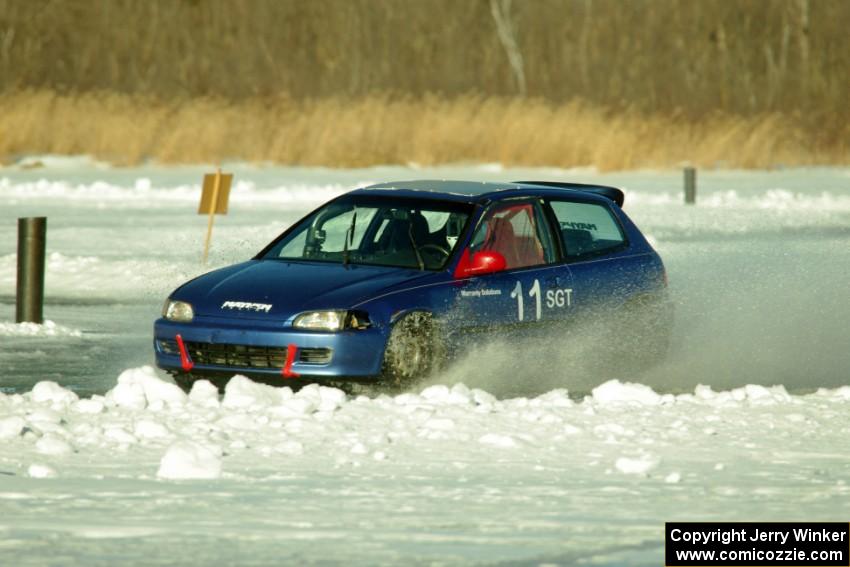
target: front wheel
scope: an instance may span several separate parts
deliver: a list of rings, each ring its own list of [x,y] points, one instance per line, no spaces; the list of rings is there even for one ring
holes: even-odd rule
[[[219,391],[219,393],[223,394],[227,383],[231,377],[220,377],[198,376],[177,371],[169,372],[176,385],[182,389],[186,394],[190,393],[195,382],[201,380],[206,380],[213,384]]]
[[[181,373],[175,372],[170,372],[173,380],[177,386],[181,388],[184,392],[188,394],[190,392],[195,380],[189,375]]]
[[[441,343],[431,314],[424,312],[413,312],[406,315],[394,324],[386,347],[382,372],[382,381],[391,387],[400,388],[411,386],[425,377],[436,368],[441,351]]]

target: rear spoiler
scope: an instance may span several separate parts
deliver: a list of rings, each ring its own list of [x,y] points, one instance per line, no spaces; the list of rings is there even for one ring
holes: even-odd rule
[[[599,195],[607,198],[614,202],[619,206],[622,207],[624,203],[624,194],[622,190],[614,187],[598,185],[565,182],[545,181],[514,181],[513,183],[528,185],[534,185],[551,187],[575,190]]]

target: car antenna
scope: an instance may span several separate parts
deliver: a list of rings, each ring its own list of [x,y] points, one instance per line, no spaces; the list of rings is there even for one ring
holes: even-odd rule
[[[416,242],[413,235],[413,226],[411,222],[408,227],[408,235],[414,251],[420,270],[423,271],[425,270],[424,262],[420,253]]]
[[[343,265],[347,265],[349,262],[349,244],[350,240],[353,244],[353,239],[357,215],[356,207],[355,205],[351,223],[345,235],[344,241],[343,258]]]

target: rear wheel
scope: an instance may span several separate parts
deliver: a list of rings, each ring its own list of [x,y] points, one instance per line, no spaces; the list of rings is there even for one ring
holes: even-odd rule
[[[417,311],[406,315],[394,324],[385,352],[382,374],[382,380],[385,384],[394,388],[402,388],[410,386],[422,379],[435,369],[442,351],[441,345],[432,316],[426,312]]]

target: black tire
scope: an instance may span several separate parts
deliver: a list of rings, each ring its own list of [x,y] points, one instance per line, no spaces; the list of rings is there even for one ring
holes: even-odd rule
[[[195,382],[202,380],[208,381],[218,388],[219,392],[223,394],[227,383],[230,379],[230,377],[214,377],[199,375],[194,375],[190,373],[176,372],[172,372],[170,373],[175,384],[188,394],[191,390]]]
[[[382,382],[392,388],[399,389],[411,386],[424,378],[436,369],[442,353],[441,343],[431,313],[416,311],[405,315],[393,325],[384,355]]]

